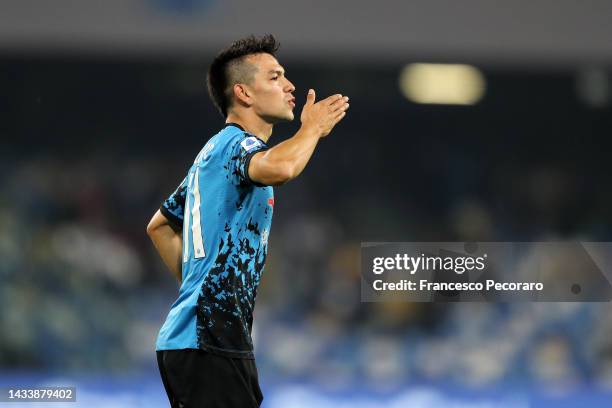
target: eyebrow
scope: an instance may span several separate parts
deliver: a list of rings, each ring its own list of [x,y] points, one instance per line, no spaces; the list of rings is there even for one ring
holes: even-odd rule
[[[285,71],[281,69],[273,69],[269,71],[269,74],[275,74],[284,75],[285,73]]]

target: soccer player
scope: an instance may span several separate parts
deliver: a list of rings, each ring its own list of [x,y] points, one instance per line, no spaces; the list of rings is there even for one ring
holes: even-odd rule
[[[172,407],[259,407],[263,398],[259,385],[251,335],[255,298],[265,260],[274,204],[273,186],[283,184],[297,177],[304,169],[320,139],[326,136],[345,115],[349,106],[348,97],[337,94],[315,103],[315,91],[309,89],[301,115],[301,127],[294,136],[272,147],[267,144],[276,122],[294,119],[295,88],[274,56],[279,46],[272,34],[258,38],[251,36],[235,42],[216,57],[209,68],[207,84],[211,98],[226,120],[225,126],[204,145],[179,187],[161,206],[149,223],[147,231],[163,261],[181,283],[179,293],[158,336],[156,347],[160,373]]]

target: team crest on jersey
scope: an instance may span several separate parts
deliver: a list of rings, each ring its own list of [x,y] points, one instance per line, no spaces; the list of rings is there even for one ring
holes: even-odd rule
[[[243,147],[246,152],[248,152],[255,148],[259,146],[261,146],[261,142],[255,137],[248,137],[241,142],[241,146]]]

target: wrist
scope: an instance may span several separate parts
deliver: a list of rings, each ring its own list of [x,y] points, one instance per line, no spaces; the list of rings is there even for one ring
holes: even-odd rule
[[[302,124],[302,125],[300,129],[300,133],[304,134],[307,137],[320,139],[323,135],[323,131],[318,127],[320,126],[314,125]]]

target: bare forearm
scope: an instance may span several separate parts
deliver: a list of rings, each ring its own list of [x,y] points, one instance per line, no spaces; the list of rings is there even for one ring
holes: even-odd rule
[[[162,260],[179,282],[182,282],[182,236],[180,226],[176,226],[169,221],[160,209],[156,211],[147,226],[146,231]]]
[[[288,179],[287,181],[296,177],[302,172],[310,159],[315,149],[320,138],[316,131],[303,126],[294,136],[278,144],[264,153],[263,159],[281,167],[286,168]]]
[[[182,236],[178,234],[168,225],[157,227],[150,235],[152,241],[163,262],[170,270],[173,274],[178,279],[179,283],[182,282]]]

